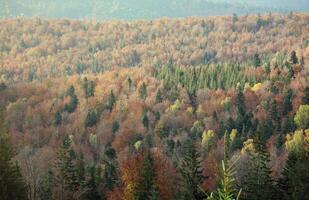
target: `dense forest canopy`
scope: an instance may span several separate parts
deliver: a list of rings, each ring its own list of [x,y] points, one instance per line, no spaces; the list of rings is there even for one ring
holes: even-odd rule
[[[38,16],[36,17],[55,18],[88,19],[99,19],[103,20],[110,19],[151,19],[165,17],[209,16],[214,15],[231,15],[235,13],[239,14],[273,12],[281,12],[286,13],[292,11],[300,11],[305,12],[309,10],[309,4],[307,0],[221,0],[127,0],[123,1],[119,0],[65,0],[67,1],[55,0],[2,0],[0,3],[0,17],[6,18],[11,17],[25,16],[29,17]]]
[[[131,22],[119,21],[106,22],[65,20],[18,19],[0,20],[0,76],[8,81],[26,81],[39,80],[43,78],[65,76],[74,74],[93,73],[100,73],[106,70],[122,67],[147,66],[162,66],[171,61],[178,66],[194,66],[218,63],[229,63],[250,64],[255,54],[259,53],[263,62],[272,62],[272,57],[277,57],[279,62],[283,62],[285,56],[294,49],[300,57],[308,58],[309,54],[308,46],[309,42],[309,16],[305,14],[292,14],[286,15],[269,14],[265,15],[252,15],[240,17],[235,16],[223,17],[191,18],[180,20],[165,19],[150,21],[135,21]]]
[[[194,17],[183,19],[172,19],[100,22],[95,21],[31,19],[23,18],[0,20],[0,198],[9,199],[50,200],[100,200],[261,200],[300,200],[309,199],[309,70],[309,15],[304,13],[276,14],[269,13],[264,15],[255,15],[215,17]]]

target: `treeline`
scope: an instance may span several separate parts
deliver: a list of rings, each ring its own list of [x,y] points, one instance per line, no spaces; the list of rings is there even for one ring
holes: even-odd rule
[[[166,19],[147,21],[134,21],[130,22],[120,21],[101,22],[91,21],[63,20],[23,19],[9,19],[0,21],[0,74],[1,80],[9,82],[44,80],[45,78],[64,77],[76,74],[92,73],[96,74],[120,67],[153,66],[164,66],[171,60],[178,66],[182,67],[206,65],[210,63],[229,63],[238,64],[251,63],[256,53],[261,54],[261,62],[270,62],[276,53],[278,58],[284,58],[294,49],[299,59],[308,57],[308,34],[309,30],[307,14],[296,14],[282,15],[269,13],[265,15],[234,16],[178,19],[176,20]]]

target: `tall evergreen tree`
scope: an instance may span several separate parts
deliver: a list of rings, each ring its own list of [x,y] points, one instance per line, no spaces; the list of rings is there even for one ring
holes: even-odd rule
[[[54,175],[51,169],[49,169],[40,182],[39,187],[39,192],[38,190],[39,195],[39,199],[42,200],[52,200],[53,198],[53,188],[55,183],[54,176]]]
[[[131,89],[132,85],[132,80],[129,76],[127,80],[128,81],[128,85],[129,91]]]
[[[273,122],[273,127],[274,125],[275,130],[280,131],[281,129],[281,121],[280,114],[278,108],[277,102],[274,100],[271,105],[270,109],[269,114]]]
[[[90,81],[86,78],[84,78],[84,86],[83,84],[84,88],[84,91],[86,99],[88,99],[90,97],[94,96],[94,92],[95,86],[94,81],[91,81],[90,79]]]
[[[298,63],[298,59],[296,55],[296,52],[293,50],[291,53],[290,58],[290,62],[293,64],[297,64]]]
[[[65,105],[64,110],[65,110],[70,113],[72,113],[76,110],[78,103],[78,99],[74,92],[75,91],[74,88],[74,86],[72,90],[71,88],[69,91],[71,99],[69,103]]]
[[[27,192],[26,185],[21,174],[20,170],[18,165],[12,161],[13,152],[9,143],[9,137],[5,125],[3,113],[0,107],[0,199],[7,200],[22,200],[27,199]]]
[[[134,195],[136,200],[148,200],[153,199],[155,191],[154,192],[155,185],[154,181],[155,177],[154,164],[154,160],[150,152],[151,151],[147,151],[144,157],[142,168],[140,174],[140,178],[135,189],[135,193]]]
[[[308,139],[304,139],[304,145],[298,148],[300,151],[289,151],[289,155],[282,173],[282,177],[279,179],[279,183],[280,193],[281,194],[280,199],[285,200],[300,200],[309,199],[309,175],[308,171],[309,163],[309,143]]]
[[[139,89],[139,95],[141,99],[145,100],[147,97],[147,87],[144,81]]]
[[[62,122],[62,116],[60,111],[58,111],[55,113],[55,117],[54,122],[56,126],[60,126]]]
[[[97,123],[98,119],[98,112],[94,109],[92,109],[88,111],[85,121],[85,127],[87,128],[92,127]]]
[[[180,170],[179,170],[182,177],[183,187],[183,193],[182,195],[184,199],[200,200],[204,198],[205,194],[201,191],[200,186],[204,180],[205,178],[203,175],[203,170],[201,166],[200,154],[198,152],[192,140],[188,139],[184,145],[184,156],[180,166]]]
[[[304,95],[302,99],[304,104],[309,104],[309,88],[307,85],[306,88],[304,90]]]
[[[112,129],[112,133],[115,134],[117,134],[115,133],[119,130],[120,126],[119,122],[116,120],[114,122],[113,120]]]
[[[85,188],[86,188],[84,193],[83,196],[88,200],[98,200],[102,199],[98,191],[98,184],[96,180],[97,180],[97,175],[96,170],[97,170],[95,166],[91,166],[89,169],[89,177],[87,181],[86,182]]]
[[[116,98],[112,89],[108,98],[107,107],[108,108],[111,113],[116,102]]]
[[[61,147],[59,149],[57,153],[57,159],[55,163],[55,169],[57,173],[56,180],[61,190],[59,199],[72,198],[74,194],[78,189],[79,185],[76,168],[73,161],[73,158],[71,146],[71,142],[68,136],[66,136]]]
[[[156,102],[158,103],[162,102],[163,98],[162,97],[162,93],[160,89],[158,89],[156,96]]]
[[[259,55],[260,54],[255,53],[257,54],[254,54],[253,60],[253,64],[255,67],[259,67],[261,65],[261,61]]]
[[[267,200],[277,199],[276,192],[274,185],[274,182],[271,176],[271,171],[269,165],[270,157],[259,133],[258,132],[255,136],[253,144],[253,149],[249,153],[249,160],[247,163],[247,167],[245,176],[243,182],[241,186],[243,189],[243,200],[254,200],[269,199]]]
[[[147,130],[148,132],[149,128],[149,119],[148,118],[147,113],[146,111],[143,115],[142,120],[143,125]]]
[[[287,115],[292,109],[293,108],[292,105],[292,101],[293,93],[291,89],[289,89],[284,92],[283,107],[283,115]]]
[[[110,191],[117,185],[119,181],[117,157],[116,151],[111,147],[109,147],[105,150],[104,154],[103,159],[102,158],[104,166],[103,179],[105,189],[109,190]]]

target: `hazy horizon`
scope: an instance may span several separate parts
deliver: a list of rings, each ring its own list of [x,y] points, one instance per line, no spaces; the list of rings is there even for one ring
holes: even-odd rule
[[[243,0],[165,0],[128,0],[124,1],[116,0],[91,0],[87,1],[77,0],[68,0],[64,2],[59,0],[25,0],[21,1],[17,0],[0,0],[0,18],[28,17],[57,18],[82,19],[97,19],[101,20],[116,19],[155,19],[165,17],[182,17],[195,16],[230,15],[234,13],[240,15],[244,14],[272,12],[281,13],[287,13],[291,11],[298,12],[309,12],[309,2],[305,0],[274,0],[270,1],[264,0],[253,0],[249,1]]]

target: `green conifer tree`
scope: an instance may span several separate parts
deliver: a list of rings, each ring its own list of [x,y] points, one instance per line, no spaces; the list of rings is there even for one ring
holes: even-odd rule
[[[293,50],[291,53],[290,58],[290,62],[293,64],[297,64],[298,63],[298,59],[296,55],[296,52]]]
[[[201,166],[200,154],[198,152],[192,140],[188,139],[184,145],[184,156],[180,166],[180,170],[179,170],[182,177],[183,188],[182,195],[184,199],[188,199],[197,200],[203,199],[206,195],[201,191],[200,186],[204,180],[205,178],[203,175],[203,170]]]
[[[136,200],[148,200],[153,199],[155,191],[154,192],[155,185],[154,180],[155,176],[154,165],[154,160],[150,152],[151,151],[147,151],[144,157],[142,168],[140,174],[140,180],[139,180],[135,189],[135,193],[134,195]]]
[[[7,200],[22,200],[27,199],[27,192],[26,185],[21,174],[20,170],[18,165],[12,161],[13,152],[9,143],[9,137],[5,125],[3,113],[0,107],[0,199]]]
[[[139,95],[141,99],[145,100],[147,97],[147,87],[144,81],[139,89]]]
[[[254,149],[249,152],[249,160],[247,163],[247,167],[244,181],[241,185],[243,189],[243,199],[246,200],[262,200],[260,199],[277,200],[276,191],[274,186],[274,182],[271,176],[271,171],[269,165],[270,157],[259,133],[258,132],[255,136],[253,144]]]

